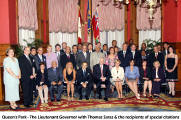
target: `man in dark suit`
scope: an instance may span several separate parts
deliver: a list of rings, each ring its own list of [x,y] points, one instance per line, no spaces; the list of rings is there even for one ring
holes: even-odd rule
[[[61,52],[64,53],[65,53],[67,45],[67,43],[66,42],[62,42],[62,47]]]
[[[76,63],[77,63],[78,68],[81,68],[81,66],[83,62],[87,62],[89,68],[90,66],[90,54],[87,50],[87,46],[85,45],[83,45],[82,48],[82,52],[79,53],[77,57]]]
[[[140,52],[137,50],[136,51],[136,46],[137,45],[133,44],[131,46],[130,59],[135,61],[135,66],[140,67],[141,67],[142,63],[141,64],[142,61]]]
[[[85,88],[86,90],[86,94],[85,96],[86,100],[89,100],[90,95],[92,87],[93,87],[92,74],[90,68],[88,68],[88,66],[87,62],[83,62],[82,65],[82,66],[77,72],[77,78],[78,78],[77,80],[78,90],[80,97],[79,99],[82,100],[82,89]]]
[[[164,66],[164,55],[160,52],[158,51],[158,47],[156,46],[154,46],[154,51],[149,55],[148,64],[149,62],[149,66],[152,70],[153,66],[153,64],[155,61],[159,61],[160,63],[160,67],[163,68]]]
[[[77,60],[78,52],[79,54],[78,50],[77,45],[73,45],[72,48],[72,53],[70,53],[74,56],[75,62]],[[80,52],[81,52],[81,51],[80,50]]]
[[[43,54],[43,48],[41,47],[39,47],[37,51],[37,54],[35,56],[35,63],[37,71],[40,70],[40,64],[42,61],[45,65],[46,68],[46,58]]]
[[[21,84],[23,93],[24,105],[26,107],[31,107],[29,106],[33,104],[33,82],[32,78],[33,80],[36,76],[36,74],[33,74],[33,66],[32,62],[34,62],[30,59],[29,55],[30,53],[30,49],[29,47],[25,47],[24,50],[24,55],[20,56],[19,59],[19,64],[21,72]]]
[[[58,101],[62,100],[61,99],[61,95],[63,91],[63,79],[62,70],[57,67],[57,65],[56,61],[52,61],[52,67],[48,69],[48,78],[50,85],[49,89],[50,93],[51,101],[54,101],[55,100],[54,97],[54,93],[56,89],[57,91],[56,99]]]
[[[140,52],[142,61],[146,60],[147,61],[149,56],[150,52],[151,51],[147,50],[147,46],[146,43],[142,43]]]
[[[119,53],[118,51],[118,57],[121,62],[120,66],[122,66],[125,70],[125,67],[129,66],[130,56],[130,54],[127,48],[128,48],[128,46],[125,42],[122,47],[122,49]]]
[[[164,42],[163,46],[164,48],[162,52],[162,53],[164,56],[165,57],[168,53],[169,43],[168,42]]]
[[[104,62],[104,58],[100,58],[99,64],[96,64],[93,68],[93,72],[94,80],[95,80],[94,82],[96,83],[97,91],[99,95],[99,99],[103,99],[102,98],[101,92],[102,88],[105,88],[105,96],[104,100],[107,101],[108,101],[110,87],[110,83],[111,73],[109,69],[109,66],[105,65]]]
[[[101,51],[105,56],[106,57],[107,57],[109,53],[108,49],[108,45],[106,43],[105,45],[104,43],[103,48]]]
[[[67,62],[72,62],[74,69],[76,69],[76,62],[74,57],[71,53],[70,55],[70,51],[71,51],[69,46],[67,46],[66,49],[65,54],[62,55],[61,61],[61,65],[63,69],[66,67]]]
[[[61,57],[64,53],[65,55],[65,53],[61,51],[61,45],[60,44],[56,44],[55,47],[55,52],[57,56],[58,64],[58,68],[61,69],[62,69],[61,66]]]

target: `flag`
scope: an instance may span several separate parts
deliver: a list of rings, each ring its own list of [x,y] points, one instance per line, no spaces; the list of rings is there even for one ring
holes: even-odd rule
[[[82,34],[82,27],[81,29],[82,23],[82,19],[80,9],[79,7],[79,11],[78,24],[78,43],[81,43],[82,41],[82,37],[81,32]]]
[[[87,13],[87,20],[88,32],[88,36],[91,32],[91,12],[90,8],[89,3],[90,0],[88,0]]]
[[[93,17],[92,21],[93,29],[93,33],[95,41],[95,43],[99,42],[99,35],[100,37],[99,27],[98,14],[98,10],[96,9],[95,15]]]

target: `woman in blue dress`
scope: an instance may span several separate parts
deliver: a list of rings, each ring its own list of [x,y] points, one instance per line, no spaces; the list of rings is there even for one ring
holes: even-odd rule
[[[21,73],[19,68],[19,64],[17,58],[14,57],[14,50],[11,48],[9,48],[6,53],[7,55],[8,56],[4,59],[3,63],[4,71],[4,77],[5,93],[5,101],[9,101],[10,103],[10,108],[15,110],[18,106],[17,107],[16,101],[19,101],[20,100],[19,93],[19,80],[21,77]]]
[[[129,87],[133,92],[138,100],[139,98],[140,100],[140,94],[138,92],[138,88],[137,84],[140,76],[138,67],[136,66],[134,66],[134,62],[135,64],[134,60],[131,60],[130,62],[130,66],[126,67],[125,72],[125,78],[127,83]]]

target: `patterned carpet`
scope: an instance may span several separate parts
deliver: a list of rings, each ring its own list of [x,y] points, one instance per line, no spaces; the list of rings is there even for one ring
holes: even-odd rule
[[[24,108],[23,104],[19,106],[21,107],[17,110],[15,111],[181,111],[181,98],[170,98],[163,94],[161,94],[161,97],[157,99],[150,98],[146,98],[142,97],[140,98],[142,99],[138,100],[131,94],[120,100],[119,100],[115,98],[110,98],[108,102],[103,101],[105,100],[93,99],[88,100],[90,101],[84,100],[79,101],[81,100],[76,99],[73,101],[68,101],[66,97],[63,97],[61,102],[50,102],[50,100],[48,104],[40,104],[39,101],[40,101],[38,97],[35,101],[35,105],[34,105],[30,108]],[[9,109],[9,106],[0,106],[0,111],[13,111]]]

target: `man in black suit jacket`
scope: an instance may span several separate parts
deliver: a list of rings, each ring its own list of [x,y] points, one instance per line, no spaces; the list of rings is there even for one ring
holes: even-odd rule
[[[118,51],[118,57],[121,62],[120,66],[122,66],[125,70],[125,67],[129,66],[130,57],[130,53],[127,48],[128,48],[128,46],[125,42],[122,47],[122,49],[119,53]]]
[[[136,46],[137,45],[133,44],[131,46],[130,59],[135,61],[135,66],[140,67],[141,67],[142,63],[141,64],[142,61],[141,54],[137,49],[136,51]]]
[[[149,62],[149,66],[152,70],[153,66],[153,64],[155,61],[159,61],[160,63],[160,67],[163,68],[164,66],[164,55],[160,52],[158,51],[158,47],[156,46],[154,46],[154,51],[149,55],[148,64]]]
[[[74,69],[76,69],[76,64],[74,56],[71,54],[70,55],[70,51],[71,51],[69,46],[67,46],[66,49],[66,53],[62,55],[61,60],[61,64],[63,69],[64,69],[67,63],[68,62],[72,62]]]
[[[67,45],[67,43],[66,42],[62,42],[62,49],[60,51],[63,53],[65,53]]]
[[[40,70],[40,64],[42,61],[45,65],[46,68],[46,58],[43,54],[43,48],[41,47],[39,47],[37,51],[37,53],[34,58],[35,58],[35,63],[37,71]]]
[[[58,101],[62,100],[61,99],[61,95],[63,91],[63,79],[62,70],[57,67],[57,65],[56,61],[52,61],[52,67],[48,69],[48,78],[50,85],[49,89],[50,93],[51,101],[54,101],[55,100],[54,98],[54,94],[56,88],[57,91],[56,99]]]
[[[33,66],[32,62],[34,62],[30,59],[29,55],[30,53],[30,49],[29,47],[25,47],[24,50],[24,55],[20,56],[19,59],[19,64],[21,72],[21,83],[23,94],[24,102],[24,106],[29,107],[33,104],[33,82],[32,78],[33,80],[36,76],[36,74],[33,74]]]
[[[110,83],[111,73],[109,69],[109,66],[105,65],[104,62],[104,58],[100,58],[99,64],[96,64],[93,68],[93,72],[94,80],[95,80],[94,82],[96,83],[97,91],[99,95],[99,99],[102,99],[101,91],[103,87],[104,88],[106,89],[105,92],[105,96],[104,100],[107,101],[108,101],[110,87]]]
[[[90,54],[87,50],[87,46],[85,45],[83,45],[82,48],[82,52],[79,53],[77,57],[76,63],[77,63],[78,68],[81,68],[81,66],[83,62],[87,62],[89,68],[90,66]]]
[[[82,100],[82,88],[85,88],[86,90],[86,94],[85,96],[86,100],[89,100],[90,95],[91,91],[91,90],[93,86],[92,72],[91,71],[89,67],[88,69],[88,65],[87,62],[83,62],[82,65],[82,66],[77,72],[77,80],[78,90],[80,97],[79,99]]]
[[[56,44],[55,47],[55,52],[57,56],[58,64],[58,68],[61,69],[62,69],[61,62],[61,57],[64,53],[65,55],[65,53],[61,51],[61,45],[60,44]]]

